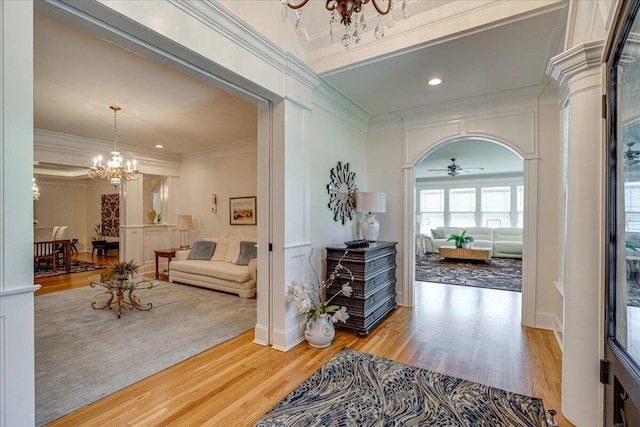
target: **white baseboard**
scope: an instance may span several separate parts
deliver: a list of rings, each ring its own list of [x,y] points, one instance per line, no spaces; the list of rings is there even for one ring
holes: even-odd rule
[[[256,324],[254,328],[254,338],[253,343],[265,346],[269,345],[268,338],[268,329],[266,326],[262,325]]]
[[[272,348],[285,352],[289,350],[305,340],[304,335],[305,322],[301,322],[286,330],[274,329],[272,335]]]
[[[540,312],[536,312],[536,326],[537,328],[549,330],[553,331],[555,337],[562,352],[563,346],[563,326],[559,318],[554,313]]]

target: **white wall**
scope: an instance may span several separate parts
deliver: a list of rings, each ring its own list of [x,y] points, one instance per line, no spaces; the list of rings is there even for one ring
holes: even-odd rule
[[[257,146],[255,140],[250,142],[245,141],[232,148],[185,156],[184,160],[181,166],[178,188],[179,193],[176,215],[192,215],[195,229],[190,231],[189,235],[191,243],[203,237],[211,237],[231,235],[236,236],[243,235],[256,236],[257,227],[245,225],[230,225],[229,206],[229,199],[233,197],[240,197],[257,196]],[[212,193],[217,195],[217,213],[211,213],[212,204],[211,199]],[[257,221],[260,221],[260,212],[257,212]]]
[[[77,246],[79,251],[86,252],[87,231],[87,195],[86,184],[67,180],[61,180],[38,178],[38,184],[41,195],[39,200],[33,202],[34,210],[34,218],[39,221],[38,226],[51,226],[64,225],[68,226],[65,237],[69,239],[78,238],[79,242]]]
[[[50,178],[40,178],[38,182],[41,194],[40,199],[33,202],[34,208],[34,218],[39,221],[38,226],[47,226],[64,225],[68,226],[66,237],[70,239],[78,238],[77,248],[81,252],[91,251],[91,239],[95,225],[101,223],[101,194],[118,193],[117,189],[104,180],[88,183],[84,182]]]
[[[337,162],[350,163],[350,170],[356,173],[356,181],[359,191],[378,191],[367,184],[366,130],[335,116],[332,111],[323,108],[323,104],[316,94],[311,118],[311,160],[310,164],[311,241],[314,252],[314,263],[316,267],[321,267],[320,260],[324,258],[324,247],[334,245],[340,245],[347,241],[357,239],[359,215],[354,212],[352,221],[347,221],[344,225],[339,221],[333,221],[333,211],[328,207],[329,197],[327,186],[330,181],[330,171],[337,166]],[[324,271],[320,268],[319,272]]]

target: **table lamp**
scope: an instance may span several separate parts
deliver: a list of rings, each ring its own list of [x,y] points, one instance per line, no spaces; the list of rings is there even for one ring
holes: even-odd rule
[[[386,194],[381,192],[362,192],[357,194],[357,202],[356,207],[357,211],[365,212],[365,217],[361,223],[361,231],[364,239],[370,242],[376,242],[379,232],[380,225],[378,221],[375,217],[375,213],[382,213],[386,212]]]
[[[178,215],[177,228],[180,233],[180,249],[190,249],[189,238],[189,230],[194,229],[193,223],[191,215]]]

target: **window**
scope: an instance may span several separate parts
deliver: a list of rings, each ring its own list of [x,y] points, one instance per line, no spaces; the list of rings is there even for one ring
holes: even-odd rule
[[[632,231],[640,231],[640,182],[625,182],[624,188],[625,192],[624,197],[624,202],[626,214],[626,220],[625,229],[627,232]]]
[[[438,189],[436,190],[420,190],[420,222],[419,226],[421,234],[427,234],[429,230],[437,227],[444,226],[445,194],[445,189]]]
[[[524,201],[524,186],[517,186],[516,190],[517,198],[516,204],[517,216],[517,227],[523,228],[523,223]]]
[[[502,186],[498,187],[485,187],[481,189],[481,202],[482,226],[487,227],[509,227],[511,223],[510,217],[511,205],[511,190],[509,186]]]
[[[450,213],[449,222],[449,226],[460,227],[474,227],[476,224],[475,218],[476,204],[476,188],[464,188],[462,189],[451,189],[449,192],[449,209]]]

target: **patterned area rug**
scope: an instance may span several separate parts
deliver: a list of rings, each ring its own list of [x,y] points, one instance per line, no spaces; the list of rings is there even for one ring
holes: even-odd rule
[[[255,426],[433,426],[540,427],[546,425],[542,400],[510,392],[404,364],[347,348],[346,347],[269,411]]]
[[[74,260],[73,259],[70,273],[82,272],[101,269],[108,267],[106,266],[82,261]],[[51,268],[51,270],[40,270],[34,272],[34,278],[38,278],[54,276],[58,275],[67,274],[66,270],[62,270],[58,269],[54,272]]]
[[[416,254],[416,280],[420,281],[469,286],[520,292],[522,285],[522,263],[520,259],[500,258],[492,258],[490,263],[466,261],[458,261],[444,260],[436,254]]]

